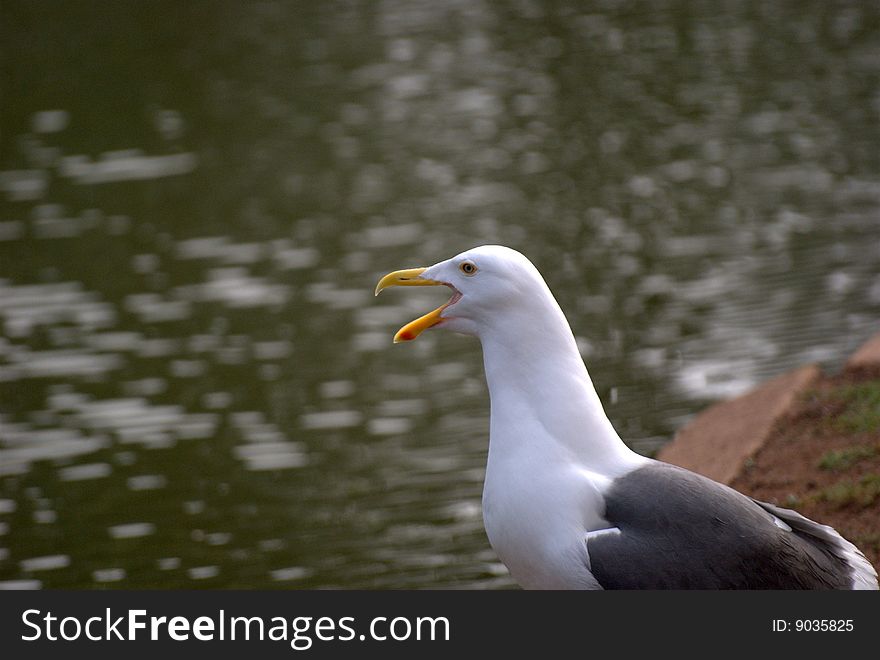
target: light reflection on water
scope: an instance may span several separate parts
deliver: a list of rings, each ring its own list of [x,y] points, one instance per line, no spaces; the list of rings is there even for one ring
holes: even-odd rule
[[[578,4],[392,2],[299,9],[280,2],[227,8],[213,15],[175,2],[109,12],[100,27],[73,9],[3,4],[4,56],[10,63],[0,153],[0,587],[509,587],[512,583],[486,542],[479,510],[489,413],[478,344],[466,338],[431,332],[400,348],[389,343],[395,328],[442,301],[430,290],[372,299],[377,276],[395,268],[428,264],[478,243],[504,243],[523,250],[541,267],[576,330],[579,345],[617,429],[638,451],[651,452],[710,400],[737,394],[762,379],[807,361],[834,366],[875,329],[880,302],[880,120],[878,12],[864,4],[786,9],[748,3],[632,13],[611,3],[585,15]]]

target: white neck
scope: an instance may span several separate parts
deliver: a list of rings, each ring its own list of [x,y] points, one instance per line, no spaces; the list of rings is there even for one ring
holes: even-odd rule
[[[545,457],[557,456],[561,461],[574,462],[591,471],[612,477],[628,470],[643,459],[624,444],[607,417],[581,357],[569,325],[557,303],[548,290],[535,306],[510,312],[501,323],[494,323],[480,332],[491,405],[490,455],[524,450],[529,454],[536,452]],[[548,443],[546,447],[524,447],[523,444]]]

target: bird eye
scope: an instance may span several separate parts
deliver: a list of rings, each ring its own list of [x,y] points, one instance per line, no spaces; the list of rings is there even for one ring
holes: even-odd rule
[[[478,271],[477,267],[474,263],[467,261],[460,264],[460,269],[462,273],[469,276],[473,275]]]

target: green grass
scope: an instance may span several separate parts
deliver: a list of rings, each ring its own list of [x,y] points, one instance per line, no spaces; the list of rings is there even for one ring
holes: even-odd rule
[[[852,505],[863,507],[871,506],[880,496],[880,474],[869,474],[856,481],[841,481],[822,490],[818,495],[820,499],[840,508]]]
[[[880,430],[880,380],[873,380],[867,382],[843,387],[834,392],[832,396],[846,404],[845,409],[836,417],[834,424],[837,430],[850,433],[871,432]]]
[[[796,509],[800,507],[803,501],[801,497],[793,493],[789,493],[784,500],[783,505],[785,508]]]
[[[820,469],[832,471],[841,471],[849,468],[861,461],[876,456],[880,451],[876,445],[857,445],[839,450],[832,450],[827,452],[822,456],[818,465]]]

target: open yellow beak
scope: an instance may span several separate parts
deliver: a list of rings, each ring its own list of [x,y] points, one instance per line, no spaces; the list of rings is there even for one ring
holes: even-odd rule
[[[441,282],[419,277],[427,268],[414,268],[391,272],[380,279],[375,290],[375,296],[386,288],[394,286],[433,286],[445,284]],[[403,326],[394,336],[394,343],[413,340],[425,330],[435,325],[441,321],[440,313],[451,303],[447,303],[427,314]]]

